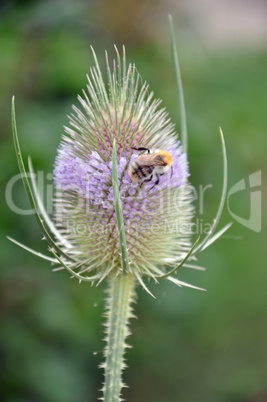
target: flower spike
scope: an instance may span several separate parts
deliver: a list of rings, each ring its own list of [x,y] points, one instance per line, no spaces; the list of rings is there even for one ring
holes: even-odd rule
[[[139,85],[140,79],[135,67],[130,64],[126,70],[125,50],[121,59],[116,47],[117,58],[112,72],[106,55],[108,89],[104,85],[103,77],[94,50],[95,66],[88,77],[88,93],[78,98],[81,104],[81,110],[75,107],[70,118],[70,128],[66,129],[56,159],[54,171],[55,195],[55,215],[56,227],[64,233],[68,233],[67,240],[78,252],[76,264],[67,264],[72,270],[81,262],[84,275],[90,266],[90,259],[98,259],[99,263],[95,268],[95,274],[99,274],[99,279],[111,275],[132,274],[141,285],[147,290],[142,279],[146,277],[154,280],[166,274],[165,265],[179,266],[185,255],[189,253],[185,261],[191,256],[191,236],[189,232],[181,232],[178,228],[189,226],[193,216],[192,199],[192,189],[188,184],[188,165],[187,158],[177,140],[177,135],[165,109],[160,109],[160,100],[153,99],[153,92],[149,93],[147,84]],[[159,149],[168,154],[173,168],[167,174],[157,173],[157,165],[154,174],[148,173],[145,166],[140,166],[138,176],[146,179],[141,183],[130,176],[130,167],[138,166],[139,147],[151,149],[151,156]]]

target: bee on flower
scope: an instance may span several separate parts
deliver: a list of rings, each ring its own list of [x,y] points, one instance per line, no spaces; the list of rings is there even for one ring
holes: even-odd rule
[[[146,154],[137,157],[134,162],[130,165],[129,170],[129,175],[132,180],[140,183],[140,188],[145,182],[149,182],[155,180],[154,184],[150,190],[160,183],[160,176],[166,174],[172,166],[172,158],[168,151],[162,150],[154,150],[152,151],[146,148],[141,147],[137,148],[131,147],[133,149],[140,151],[146,151]],[[173,174],[173,169],[171,173]]]

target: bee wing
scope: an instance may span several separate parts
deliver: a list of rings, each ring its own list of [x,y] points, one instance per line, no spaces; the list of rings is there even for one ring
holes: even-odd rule
[[[139,163],[137,164],[147,167],[159,166],[163,165],[162,166],[166,164],[162,159],[161,157],[157,155],[152,155],[146,154],[138,157],[136,161]]]

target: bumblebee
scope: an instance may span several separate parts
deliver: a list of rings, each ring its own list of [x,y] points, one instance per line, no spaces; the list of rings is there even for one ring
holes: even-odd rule
[[[155,180],[155,182],[150,190],[160,183],[160,177],[168,172],[171,167],[172,170],[172,158],[170,154],[165,150],[155,150],[153,151],[143,147],[137,148],[132,147],[130,148],[139,151],[147,151],[143,154],[138,156],[132,163],[129,168],[128,172],[130,177],[132,181],[140,183],[140,188],[145,182],[149,182]]]

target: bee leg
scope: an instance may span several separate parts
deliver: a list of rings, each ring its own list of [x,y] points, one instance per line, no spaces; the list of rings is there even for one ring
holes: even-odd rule
[[[144,180],[140,183],[140,189],[142,187],[144,183],[149,182],[152,180],[153,176],[151,175],[152,176],[148,179]]]
[[[139,151],[148,151],[146,152],[150,153],[150,150],[148,148],[142,147],[137,148],[133,147],[129,147],[132,149]]]
[[[155,186],[159,184],[160,179],[160,175],[156,174],[158,175],[156,175],[157,179],[153,186],[149,189],[149,191],[153,189]],[[151,178],[152,180],[152,177]]]

